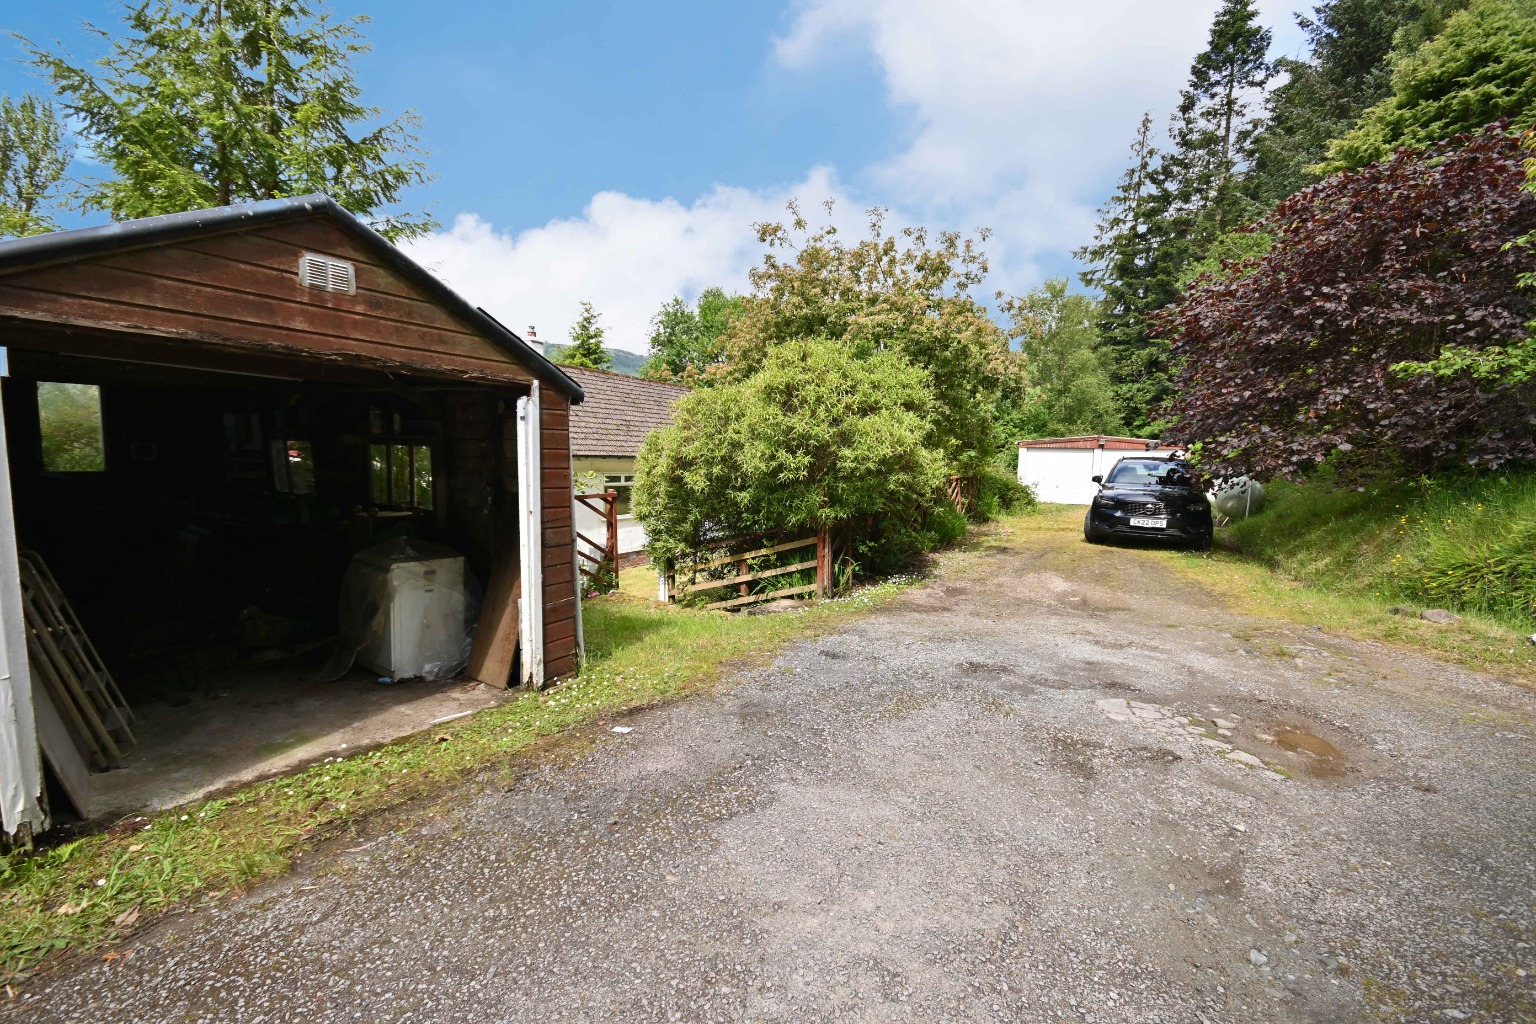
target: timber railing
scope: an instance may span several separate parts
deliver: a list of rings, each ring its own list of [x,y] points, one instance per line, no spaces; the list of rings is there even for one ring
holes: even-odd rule
[[[969,516],[978,498],[980,481],[977,476],[956,474],[948,478],[945,489],[945,493],[951,505],[961,514]]]
[[[831,534],[825,528],[810,535],[795,537],[776,531],[721,539],[705,543],[687,560],[668,560],[664,567],[666,600],[674,603],[693,595],[735,588],[734,596],[715,599],[704,604],[705,609],[733,610],[773,600],[797,597],[825,598],[834,590]],[[811,573],[813,581],[780,588],[764,581]]]
[[[604,492],[575,495],[573,500],[600,517],[605,525],[605,539],[600,542],[578,531],[574,531],[578,567],[583,579],[583,591],[590,586],[616,586],[618,567],[617,491],[609,490]]]

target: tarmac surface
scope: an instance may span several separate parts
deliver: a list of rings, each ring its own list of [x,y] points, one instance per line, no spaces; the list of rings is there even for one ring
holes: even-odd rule
[[[968,558],[837,635],[801,643],[715,692],[624,719],[632,731],[538,763],[512,787],[480,787],[369,843],[311,854],[294,874],[215,908],[174,917],[135,937],[131,957],[63,965],[0,1005],[0,1020],[91,1022],[1006,1021],[1171,1022],[1536,1021],[1536,692],[1413,654],[1226,610],[1210,592],[1173,577],[1147,553],[1025,534]]]

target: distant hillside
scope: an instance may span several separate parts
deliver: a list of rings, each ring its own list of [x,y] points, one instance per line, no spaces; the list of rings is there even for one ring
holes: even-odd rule
[[[638,376],[648,357],[618,349],[609,349],[614,364],[609,368],[614,372],[632,376]],[[555,343],[546,343],[546,352],[550,359],[558,362],[558,354],[570,346]]]

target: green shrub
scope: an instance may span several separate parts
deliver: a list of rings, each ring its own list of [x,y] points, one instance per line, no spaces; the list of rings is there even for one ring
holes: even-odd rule
[[[922,551],[930,551],[949,546],[964,538],[969,526],[967,518],[951,506],[945,505],[937,509],[929,518],[922,531],[921,544]]]
[[[818,339],[772,345],[758,371],[741,381],[692,392],[677,404],[674,425],[650,435],[640,452],[633,510],[647,528],[652,559],[684,558],[711,539],[775,530],[803,532],[872,516],[882,524],[875,543],[888,534],[899,547],[908,541],[900,524],[919,520],[936,505],[946,471],[931,431],[935,405],[926,373],[891,351],[859,357],[838,343]]]
[[[973,518],[980,522],[990,521],[1004,515],[1014,514],[1034,507],[1038,501],[1031,488],[1019,481],[1014,472],[995,465],[989,465],[981,475],[973,514]]]

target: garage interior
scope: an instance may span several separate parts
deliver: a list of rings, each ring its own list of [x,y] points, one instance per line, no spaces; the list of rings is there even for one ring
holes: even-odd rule
[[[134,713],[134,748],[120,768],[91,776],[88,806],[72,808],[79,819],[174,804],[325,756],[377,744],[505,699],[507,691],[465,681],[381,680],[379,672],[356,663],[334,679],[342,583],[353,555],[386,541],[444,545],[463,555],[466,576],[484,583],[491,567],[493,543],[516,545],[518,525],[514,403],[526,387],[410,378],[359,368],[265,359],[250,367],[167,366],[146,352],[131,361],[19,348],[12,344],[4,402],[18,545],[42,557]],[[54,778],[48,794],[55,821],[68,820],[70,802]]]

